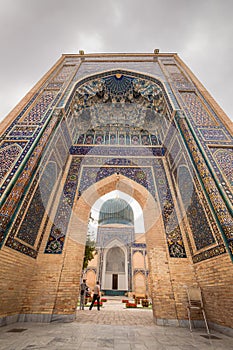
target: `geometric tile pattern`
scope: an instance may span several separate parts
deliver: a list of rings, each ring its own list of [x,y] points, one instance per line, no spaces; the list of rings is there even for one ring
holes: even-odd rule
[[[72,211],[74,199],[76,192],[78,180],[78,175],[81,159],[77,157],[73,158],[61,196],[57,211],[55,217],[54,222],[51,229],[49,238],[45,249],[45,253],[49,253],[56,254],[62,253],[66,232]]]
[[[98,159],[93,155],[92,163],[99,164],[99,167],[89,165],[85,167],[85,161],[82,163],[82,157],[73,157],[71,164],[58,207],[54,225],[51,230],[45,253],[50,253],[54,254],[62,252],[66,231],[71,213],[73,201],[77,190],[79,196],[90,186],[98,181],[111,175],[117,172],[129,178],[147,188],[155,198],[155,186],[152,174],[152,168],[144,167],[138,167],[126,166],[129,161],[123,158],[115,158],[114,163],[112,160],[110,167],[108,163],[101,165],[100,156]],[[171,257],[181,258],[186,257],[184,246],[173,201],[164,170],[162,160],[153,159],[151,162],[155,164],[153,169],[156,173],[155,176],[158,188],[159,195],[161,202],[162,211],[165,224],[166,233],[169,250]],[[81,178],[79,179],[81,164],[82,166]],[[77,189],[78,182],[81,183]],[[90,157],[88,162],[90,165]],[[103,157],[102,162],[105,161]]]
[[[66,81],[70,78],[77,68],[75,65],[64,65],[54,77],[53,76],[46,87],[48,89],[61,89]]]
[[[206,214],[205,215],[203,204],[201,203],[189,171],[186,167],[179,167],[179,182],[178,180],[180,194],[181,194],[183,205],[185,208],[186,213],[192,233],[195,244],[197,250],[201,249],[215,243],[215,240],[212,233]],[[190,191],[190,184],[192,184],[192,191]]]
[[[76,69],[75,65],[64,65],[60,70],[56,76],[51,80],[51,83],[64,83],[71,75]]]
[[[28,124],[30,125],[19,124],[21,117],[29,115],[25,112],[30,108],[32,103],[29,103],[23,110],[9,127],[3,135],[2,139],[14,141],[18,143],[23,143],[26,139],[28,142],[22,150],[19,156],[10,172],[9,171],[0,191],[0,196],[2,195],[6,188],[12,180],[17,173],[28,152],[30,152],[41,132],[45,132],[46,124],[50,120],[52,111],[52,107],[56,104],[57,100],[59,97],[59,93],[56,92],[56,96],[51,104],[47,106],[48,108],[44,110],[44,114],[39,114],[43,109],[43,107],[38,107],[38,114],[37,119],[44,122],[37,123],[37,126],[32,125]],[[14,130],[20,133],[12,136],[12,132],[14,134]],[[36,99],[36,95],[32,98],[32,102]],[[34,127],[34,133],[30,137],[30,132],[31,134]],[[25,136],[24,133],[22,128],[25,128]],[[35,104],[38,105],[38,102]],[[20,127],[20,129],[17,128]]]
[[[147,253],[146,248],[146,244],[144,243],[135,243],[135,242],[132,244],[133,252],[134,253],[138,251],[142,253],[145,252],[146,255]]]
[[[159,135],[151,134],[144,130],[138,130],[133,132],[131,131],[121,131],[117,128],[111,132],[105,131],[107,128],[106,126],[104,131],[100,131],[88,130],[84,133],[77,135],[77,140],[74,142],[77,144],[95,144],[99,145],[104,144],[112,144],[125,145],[125,144],[134,146],[135,145],[158,145],[162,144],[160,140],[158,136]]]
[[[8,135],[10,137],[18,137],[25,138],[32,137],[34,133],[35,132],[37,127],[36,126],[24,125],[16,125],[13,129]]]
[[[233,201],[230,171],[230,166],[226,166],[220,165],[221,161],[216,159],[213,155],[215,146],[221,148],[227,146],[233,148],[233,140],[228,130],[216,113],[206,100],[202,97],[201,93],[194,84],[190,87],[186,86],[185,88],[178,87],[180,77],[170,74],[171,81],[170,82],[179,98],[180,95],[180,107],[185,113],[187,118],[187,122],[189,126],[185,125],[184,121],[180,121],[181,128],[190,152],[192,153],[192,158],[196,166],[209,197],[213,206],[214,211],[217,216],[220,223],[221,234],[226,237],[228,247],[233,261],[233,224],[231,214],[228,213],[232,207]],[[204,252],[193,257],[198,262],[200,260],[224,253],[226,249],[220,242],[218,247],[208,249]],[[205,161],[202,160],[202,155],[194,141],[189,128],[194,132],[199,144],[202,146],[202,150]],[[212,173],[217,184],[218,189],[206,165],[207,164],[212,167],[213,171]],[[226,168],[221,170],[221,166]],[[223,196],[219,193],[223,192]],[[215,236],[219,242],[221,241]]]
[[[216,160],[217,164],[221,171],[221,172],[228,182],[231,187],[233,188],[233,148],[214,148],[216,149],[212,149],[212,151],[213,155]],[[228,195],[232,197],[232,195],[230,194]]]
[[[107,148],[103,146],[82,146],[74,145],[70,147],[70,154],[73,155],[87,155],[89,156],[95,154],[96,156],[100,156],[103,155],[108,156],[114,159],[118,157],[118,156],[127,158],[130,157],[134,157],[136,156],[140,158],[140,157],[144,157],[159,156],[157,157],[163,156],[165,152],[165,148],[163,147],[146,147],[148,146],[140,147],[128,147],[109,145]],[[129,164],[130,160],[128,158],[126,164]],[[87,158],[85,158],[85,162],[88,162]]]
[[[5,189],[11,185],[12,178],[16,175],[25,157],[30,151],[36,140],[45,127],[52,113],[53,109],[61,95],[62,90],[65,86],[65,82],[70,79],[77,67],[71,64],[63,66],[63,62],[54,72],[52,72],[46,83],[39,88],[34,94],[9,126],[1,137],[4,143],[9,140],[16,142],[21,141],[22,149],[12,168],[11,156],[7,158],[5,163],[9,165],[4,164],[3,173],[6,175],[5,180],[0,189],[0,197],[4,193]],[[23,144],[24,140],[28,140],[27,145]]]
[[[50,118],[52,111],[61,95],[61,88],[66,89],[59,104],[67,110],[77,89],[91,79],[85,78],[81,83],[77,79],[78,75],[74,76],[72,82],[70,79],[77,69],[77,66],[69,65],[55,71],[47,83],[47,91],[43,88],[34,95],[3,135],[4,145],[3,154],[6,152],[7,160],[3,159],[4,164],[2,176],[5,176],[2,193],[14,175],[39,134],[46,121]],[[172,196],[167,181],[167,176],[161,159],[154,159],[150,164],[149,170],[133,161],[132,156],[146,157],[142,147],[124,149],[108,147],[112,155],[112,159],[105,164],[103,160],[104,151],[98,147],[96,160],[101,160],[101,165],[96,173],[95,163],[90,164],[90,169],[96,180],[109,176],[116,170],[131,178],[146,187],[154,196],[158,194],[162,211],[170,255],[176,257],[186,257]],[[208,149],[205,143],[207,141],[225,145],[231,141],[224,127],[214,112],[196,91],[195,87],[171,61],[166,61],[165,69],[170,75],[170,80],[164,84],[171,100],[176,109],[178,104],[174,97],[169,85],[171,81],[177,94],[180,94],[184,109],[191,125],[221,182],[221,183],[229,199],[232,194],[228,194],[227,185],[232,185],[231,159],[232,151],[231,147],[217,151],[212,148]],[[204,204],[206,211],[200,211],[205,199],[198,197],[202,189],[195,190],[189,214],[190,225],[194,227],[194,239],[198,249],[208,248],[203,252],[196,254],[193,258],[197,261],[223,253],[224,248],[213,227],[213,219],[208,203]],[[180,126],[188,146],[214,210],[217,215],[230,249],[233,253],[233,225],[227,209],[218,190],[187,125],[181,121]],[[56,216],[48,244],[46,249],[53,253],[61,251],[63,246],[67,221],[70,215],[69,204],[71,207],[77,187],[80,164],[75,165],[75,161],[82,162],[81,155],[89,152],[93,154],[93,147],[74,147],[70,150],[72,154],[80,154],[80,158],[74,155],[72,163],[77,173],[70,168]],[[6,236],[15,210],[21,200],[24,188],[28,185],[42,151],[50,137],[57,120],[52,118],[50,124],[44,132],[24,170],[20,175],[0,212],[1,218],[0,245]],[[32,248],[22,245],[23,239],[29,244],[34,244],[37,236],[27,236],[26,229],[31,208],[37,208],[40,216],[43,211],[41,197],[36,188],[33,200],[25,217],[25,224],[21,223],[22,228],[17,239],[14,240],[10,234],[7,241],[8,245],[30,256],[34,254]],[[117,69],[110,73],[114,75],[124,74],[131,78],[122,82],[127,92],[129,80],[136,78],[145,79],[148,84],[148,76]],[[204,226],[211,223],[212,230],[208,231],[207,237],[203,237],[204,241],[200,241],[198,235],[199,225],[192,219],[193,215],[201,219]],[[106,83],[111,91],[118,88],[117,85],[112,86],[113,80],[108,78],[109,72],[102,74],[97,74],[96,78],[105,79]],[[159,80],[151,77],[151,82],[157,83],[163,94],[168,106],[168,110],[172,111],[172,107],[162,84]],[[163,147],[150,147],[150,156],[163,156],[165,151]],[[215,249],[209,248],[212,232],[219,244]],[[63,155],[67,148],[58,142],[57,146],[64,162]],[[170,157],[170,164],[174,161],[176,151],[179,147],[177,142],[174,146],[174,152]],[[80,179],[83,189],[91,183],[90,176],[88,180]],[[70,144],[69,133],[66,129],[64,134],[68,144]],[[65,88],[65,82],[70,81],[69,86]],[[7,150],[8,141],[12,142],[8,147],[12,150]],[[196,178],[192,179],[197,187]],[[152,180],[155,174],[156,183]],[[87,171],[87,167],[83,166],[83,170]],[[36,221],[30,224],[38,225]],[[167,141],[170,136],[168,132]],[[19,151],[20,144],[19,140],[22,146]],[[75,84],[75,89],[71,91]]]
[[[214,129],[214,128],[209,127],[207,128],[199,128],[199,131],[200,133],[206,141],[226,141],[226,140],[230,141],[226,134],[223,130],[218,127]]]
[[[154,170],[159,199],[165,228],[166,235],[170,256],[176,258],[186,258],[186,253],[178,220],[175,208],[174,203],[168,183],[162,159],[155,159],[153,168]]]
[[[65,140],[61,137],[59,138],[58,139],[56,143],[55,142],[54,148],[56,151],[56,153],[59,157],[61,161],[61,164],[64,165],[65,165],[67,156],[68,156],[69,152],[67,148],[65,146]]]
[[[23,170],[16,181],[11,191],[3,205],[0,210],[0,244],[1,246],[8,232],[9,225],[12,221],[12,217],[21,199],[27,185],[28,185],[31,178],[35,170],[38,163],[38,158],[41,156],[44,149],[57,122],[57,119],[54,115],[51,119],[48,125],[29,159],[28,160]]]
[[[203,248],[201,252],[195,249],[191,243],[189,232],[187,226],[192,219],[188,217],[188,222],[182,218],[182,224],[186,233],[186,237],[192,257],[193,262],[196,263],[217,256],[221,254],[226,253],[226,249],[223,240],[221,231],[213,214],[209,203],[198,179],[197,174],[193,166],[187,153],[187,150],[183,148],[182,151],[182,156],[178,160],[175,165],[174,169],[172,170],[177,188],[178,188],[182,198],[181,213],[187,214],[186,210],[189,206],[191,202],[190,191],[192,194],[194,190],[202,206],[202,209],[212,233],[216,240],[216,244],[212,244],[210,248],[206,247],[203,251]],[[187,176],[187,181],[182,180],[182,175],[179,171],[183,168],[186,168],[190,175]],[[193,180],[191,182],[189,178],[192,175]],[[186,182],[181,185],[181,181]],[[199,216],[197,221],[199,223]],[[202,227],[200,231],[202,233]],[[198,237],[198,231],[197,234]]]
[[[20,146],[14,143],[11,144],[1,148],[0,153],[0,162],[1,166],[0,171],[0,182],[2,181],[5,176],[9,171],[12,167],[14,163],[18,157],[22,150]]]
[[[55,162],[49,162],[46,166],[42,176],[38,184],[35,192],[30,203],[30,205],[17,233],[17,238],[33,246],[35,243],[42,220],[53,188],[56,180],[57,168]]]
[[[27,225],[22,224],[22,231],[19,231],[20,240],[11,235],[11,226],[16,209],[18,211],[20,201],[26,198],[27,194],[31,190],[26,189],[34,175],[37,166],[43,151],[48,143],[55,126],[59,121],[59,117],[60,111],[52,111],[61,95],[62,87],[66,81],[70,79],[70,75],[74,72],[77,67],[69,65],[62,68],[63,63],[53,72],[52,72],[46,83],[41,85],[26,104],[1,136],[1,178],[3,182],[0,190],[0,194],[3,204],[0,211],[0,248],[8,234],[8,245],[32,257],[36,257],[37,251],[29,246],[23,244],[23,239],[32,245],[36,238],[32,235],[26,237],[26,232],[30,225],[28,213],[24,219],[28,218]],[[37,207],[39,213],[41,205],[39,192],[35,191],[38,200]],[[31,153],[27,161],[24,160],[30,151]],[[7,191],[11,185],[12,189],[9,193]],[[34,192],[30,192],[32,197]],[[31,225],[34,223],[32,219]],[[47,88],[44,87],[47,83]],[[36,184],[33,179],[33,184]],[[34,203],[36,207],[36,201]]]
[[[39,181],[39,172],[38,172],[29,189],[13,225],[10,230],[10,233],[6,242],[5,245],[11,248],[21,252],[31,257],[36,258],[44,233],[44,229],[40,234],[38,241],[36,242],[48,202],[54,185],[56,180],[57,168],[54,158],[50,158],[53,161],[49,161],[46,166],[42,176]]]
[[[184,75],[176,65],[177,64],[164,64],[165,68],[168,72],[171,78],[175,83],[176,88],[181,89],[187,89],[192,87],[192,85],[187,79]]]
[[[38,176],[36,176],[36,177],[33,181],[30,188],[27,193],[27,195],[22,206],[14,224],[10,231],[10,233],[5,244],[7,246],[24,254],[30,256],[28,257],[36,258],[37,256],[37,249],[39,248],[40,244],[40,242],[36,248],[35,248],[31,246],[29,247],[19,240],[15,239],[16,233],[17,235],[17,230],[19,226],[22,219],[23,214],[26,210],[28,204],[33,194],[34,187],[36,187],[38,182]]]
[[[155,196],[155,192],[151,170],[148,168],[130,167],[104,166],[102,167],[84,167],[83,172],[82,178],[80,184],[80,189],[79,187],[81,193],[91,185],[101,180],[118,172],[123,175],[134,180],[136,182],[140,184],[150,191]],[[116,161],[119,164],[118,158]]]
[[[96,246],[101,248],[105,248],[109,243],[115,239],[119,240],[123,245],[131,244],[134,240],[135,239],[134,234],[134,228],[132,227],[122,227],[124,228],[116,227],[113,228],[98,226],[96,245]]]
[[[184,91],[180,92],[180,93],[186,105],[190,112],[190,114],[193,120],[196,125],[205,126],[212,126],[216,125],[216,122],[213,117],[207,110],[195,92],[182,92]]]
[[[184,108],[187,119],[187,121],[192,128],[199,143],[202,147],[207,164],[211,166],[213,170],[213,174],[215,177],[217,183],[220,183],[221,188],[225,191],[225,195],[228,201],[230,206],[233,205],[232,189],[228,182],[224,178],[219,166],[216,160],[213,156],[214,150],[218,145],[218,148],[233,148],[233,139],[229,132],[212,109],[203,98],[202,101],[205,106],[215,118],[218,122],[218,126],[206,126],[208,127],[197,126],[193,121],[192,115],[189,113],[189,109],[184,105]]]
[[[197,177],[195,170],[193,173],[193,179],[195,190],[199,198],[199,199],[203,206],[204,211],[214,236],[219,245],[223,244],[223,239],[221,231],[218,224],[217,223],[216,217],[214,217],[213,212],[207,199],[207,197],[201,186],[201,184]],[[215,249],[216,247],[212,248]]]
[[[174,162],[177,156],[178,157],[180,155],[181,151],[181,147],[177,137],[176,137],[172,144],[169,148],[170,149],[166,152],[166,156],[168,157],[171,168],[172,167]]]
[[[233,254],[233,221],[232,217],[227,208],[221,196],[209,171],[205,162],[195,141],[190,131],[184,118],[180,118],[178,121],[182,132],[192,156],[193,160],[196,165],[202,181],[204,185],[207,192],[216,214],[221,225],[223,235],[226,237],[227,243],[231,254]]]
[[[50,91],[44,91],[33,108],[25,116],[21,118],[20,122],[22,123],[26,123],[28,125],[41,123],[40,122],[43,120],[45,111],[46,111],[49,105],[53,100],[57,93],[57,91],[53,91],[48,90]]]
[[[45,212],[45,205],[48,203],[44,203],[44,202],[41,195],[40,186],[38,185],[26,214],[20,226],[18,233],[16,237],[22,241],[32,246],[34,246],[40,226]],[[18,219],[19,221],[19,216]]]
[[[13,145],[17,144],[21,150],[17,157],[16,156],[13,160],[11,155],[7,156],[2,162],[1,171],[2,169],[2,176],[4,173],[4,177],[1,177],[0,198],[3,195],[6,189],[17,172],[21,165],[23,160],[31,147],[32,143],[30,139],[28,142],[15,140],[13,141],[9,141],[7,140],[2,142],[1,148],[3,151],[3,155],[5,152],[5,147],[9,147],[10,149]]]
[[[193,262],[195,263],[215,257],[226,253],[226,248],[224,244],[223,243],[208,249],[206,249],[197,254],[195,254],[192,258]]]
[[[215,173],[216,175],[217,183],[219,187],[220,191],[224,192],[225,198],[229,201],[229,205],[232,206],[233,204],[232,180],[232,175],[231,177],[232,169],[232,164],[228,161],[230,160],[232,156],[231,157],[233,146],[232,144],[231,148],[220,147],[222,146],[217,147],[217,145],[214,147],[210,146],[204,147],[206,153],[208,157],[208,161],[209,161],[212,167],[214,175]],[[219,153],[217,151],[217,150],[221,150],[223,151],[221,159],[217,159],[220,157],[215,157],[215,152]],[[222,165],[222,161],[227,161],[225,162],[229,165]],[[228,154],[227,149],[230,153]]]

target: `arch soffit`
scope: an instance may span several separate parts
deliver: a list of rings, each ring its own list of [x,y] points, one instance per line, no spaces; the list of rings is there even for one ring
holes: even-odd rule
[[[148,73],[138,72],[140,71],[118,68],[114,68],[116,69],[109,69],[97,72],[89,75],[76,81],[71,89],[71,91],[65,101],[64,106],[65,111],[67,111],[75,95],[77,89],[90,81],[96,79],[96,81],[99,77],[99,79],[112,75],[120,74],[124,74],[133,77],[143,79],[145,79],[152,82],[160,87],[162,91],[168,106],[168,110],[169,109],[171,113],[175,108],[172,101],[170,97],[171,91],[169,95],[165,83],[160,77],[156,77]]]
[[[117,176],[114,174],[95,183],[85,190],[79,199],[75,203],[73,210],[73,213],[78,226],[79,226],[82,231],[88,221],[91,209],[94,204],[99,198],[108,193],[112,191],[117,190],[121,191],[131,196],[138,202],[141,207],[144,215],[147,212],[146,219],[144,219],[145,231],[152,226],[158,216],[159,212],[159,208],[158,204],[148,190],[141,185],[129,178],[128,178],[121,174]]]
[[[125,254],[127,251],[127,250],[125,246],[124,242],[123,242],[119,239],[116,238],[112,240],[106,245],[105,249],[106,253],[106,254],[113,248],[120,248]]]

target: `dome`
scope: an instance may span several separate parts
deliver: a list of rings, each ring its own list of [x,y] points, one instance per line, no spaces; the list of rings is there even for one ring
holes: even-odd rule
[[[110,199],[105,202],[102,206],[100,210],[99,219],[99,225],[114,224],[122,224],[134,226],[134,218],[133,211],[130,205],[124,200],[120,198],[113,198],[115,199]]]

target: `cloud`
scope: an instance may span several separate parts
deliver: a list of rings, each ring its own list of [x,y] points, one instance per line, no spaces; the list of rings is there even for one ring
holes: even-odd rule
[[[4,117],[28,91],[51,67],[63,53],[77,53],[81,48],[88,52],[153,52],[154,48],[160,48],[160,52],[177,52],[194,73],[233,120],[232,109],[232,82],[233,70],[231,62],[233,61],[233,46],[232,42],[233,32],[232,11],[233,4],[231,0],[198,0],[194,1],[184,0],[143,0],[101,0],[97,1],[65,0],[42,0],[38,1],[26,0],[1,0],[0,27],[1,54],[0,59],[0,120]]]
[[[88,32],[90,33],[83,31],[84,32],[79,31],[77,35],[77,41],[79,44],[79,49],[83,49],[86,52],[101,52],[104,50],[104,46],[103,39],[98,33],[94,32]]]

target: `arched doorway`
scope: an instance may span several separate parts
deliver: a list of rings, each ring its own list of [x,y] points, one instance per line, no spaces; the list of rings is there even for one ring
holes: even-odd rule
[[[118,175],[114,174],[90,186],[75,203],[67,233],[66,248],[66,258],[63,264],[63,271],[61,275],[60,282],[61,287],[69,276],[74,276],[74,270],[76,275],[76,285],[69,286],[63,291],[59,291],[60,301],[58,298],[55,307],[55,313],[64,312],[64,304],[59,302],[65,298],[71,302],[74,313],[78,294],[74,295],[74,290],[78,290],[79,283],[82,269],[80,262],[86,237],[87,229],[87,225],[91,208],[97,199],[106,194],[106,189],[112,191],[117,189],[121,191],[129,194],[138,201],[142,208],[145,219],[145,234],[147,246],[150,278],[152,289],[152,296],[154,317],[156,318],[164,312],[164,306],[166,303],[166,312],[169,312],[173,320],[177,318],[175,301],[171,296],[173,293],[168,262],[168,250],[161,211],[158,204],[149,192],[141,185],[122,175]],[[76,252],[76,259],[74,259],[74,251],[79,253],[79,256]]]
[[[124,292],[128,290],[128,275],[126,267],[127,267],[127,256],[126,252],[122,246],[122,242],[116,240],[111,243],[112,247],[108,246],[104,256],[104,262],[103,266],[104,266],[102,278],[103,282],[102,287],[105,291],[109,290],[117,292],[122,291]]]
[[[95,242],[96,250],[96,254],[84,271],[85,277],[88,277],[88,272],[95,272],[95,279],[100,282],[101,289],[104,295],[126,295],[130,297],[137,294],[134,289],[134,276],[139,270],[143,272],[145,276],[144,287],[144,294],[140,293],[141,298],[148,296],[148,270],[143,211],[139,204],[134,198],[119,191],[112,191],[100,198],[94,205],[91,210],[88,232],[88,238]],[[92,280],[87,280],[93,290]],[[115,256],[116,263],[115,269],[113,261]],[[121,261],[120,266],[118,265],[117,260]],[[115,282],[113,286],[113,278],[115,278]],[[115,254],[118,250],[119,255]]]

